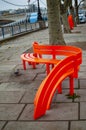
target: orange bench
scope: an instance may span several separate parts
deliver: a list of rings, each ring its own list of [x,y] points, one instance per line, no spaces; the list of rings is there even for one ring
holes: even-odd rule
[[[34,119],[36,119],[40,117],[46,113],[46,110],[50,108],[50,103],[51,105],[52,98],[56,90],[58,90],[58,93],[61,93],[62,91],[61,84],[63,80],[67,77],[69,77],[70,81],[69,79],[70,85],[70,89],[69,94],[72,95],[74,94],[74,78],[78,78],[78,73],[79,67],[82,62],[82,50],[79,48],[72,46],[59,46],[53,45],[55,46],[47,45],[40,45],[36,42],[34,42],[33,45],[33,53],[25,53],[21,55],[21,57],[23,64],[24,69],[26,69],[26,62],[34,66],[32,67],[35,68],[37,63],[41,63],[46,64],[46,70],[48,75],[47,76],[41,84],[36,94],[34,101]],[[51,64],[53,69],[50,72],[50,66]],[[49,58],[46,58],[46,56],[49,56]],[[55,64],[55,68],[54,66]]]
[[[21,55],[21,57],[23,65],[24,70],[26,70],[26,62],[33,65],[33,68],[36,68],[36,65],[37,63],[46,64],[46,70],[48,75],[50,71],[50,65],[52,65],[52,68],[60,61],[64,58],[62,56],[68,56],[77,54],[76,55],[76,56],[78,64],[81,62],[81,49],[79,48],[77,48],[73,46],[59,46],[53,45],[55,46],[51,45],[40,45],[36,42],[34,42],[33,45],[33,53],[25,53]],[[60,55],[61,57],[59,58]],[[50,57],[47,57],[48,56]]]

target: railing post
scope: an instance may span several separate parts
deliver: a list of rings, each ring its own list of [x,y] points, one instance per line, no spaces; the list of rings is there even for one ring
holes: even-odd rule
[[[36,22],[34,25],[34,29],[36,30]]]
[[[4,40],[4,27],[2,27],[2,34]]]
[[[25,28],[27,32],[27,22],[25,20]]]
[[[32,26],[32,24],[30,24],[31,26],[31,31],[33,29]]]
[[[14,33],[13,26],[11,26],[12,35],[12,37]]]
[[[19,33],[21,33],[21,27],[19,23]]]

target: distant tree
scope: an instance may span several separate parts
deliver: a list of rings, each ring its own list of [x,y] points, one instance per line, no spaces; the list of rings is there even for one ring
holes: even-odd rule
[[[78,1],[79,0],[75,0],[75,9],[76,19],[76,23],[79,24],[79,18],[78,14],[79,6],[82,5],[80,4],[86,0],[80,0],[79,4]]]
[[[74,9],[73,4],[73,0],[69,0],[69,11],[70,9],[69,13],[72,15],[74,23],[74,26],[76,26],[76,22]]]
[[[62,45],[65,45],[65,42],[63,37],[61,25],[60,12],[60,0],[47,0],[48,15],[48,19],[49,31],[49,44],[54,45],[60,45],[58,44]]]
[[[60,4],[60,10],[62,18],[63,25],[64,29],[64,33],[70,33],[71,31],[69,27],[67,15],[68,13],[68,8],[70,3],[69,0],[62,0],[62,2]]]

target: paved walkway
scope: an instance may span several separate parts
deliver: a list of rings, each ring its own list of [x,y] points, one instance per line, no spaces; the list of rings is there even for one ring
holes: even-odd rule
[[[63,94],[58,94],[54,96],[52,105],[51,106],[51,110],[47,111],[46,115],[39,119],[35,121],[33,119],[33,102],[35,94],[41,82],[44,78],[46,75],[45,70],[45,66],[43,65],[39,65],[38,64],[37,69],[32,69],[31,66],[26,66],[29,68],[25,71],[23,70],[20,57],[21,53],[22,53],[30,48],[33,41],[37,41],[41,43],[45,43],[47,44],[49,43],[48,38],[48,29],[17,38],[14,40],[9,41],[5,43],[0,46],[0,130],[86,130],[86,24],[81,24],[73,30],[73,33],[69,34],[64,34],[64,38],[67,44],[75,45],[82,48],[83,50],[83,61],[79,74],[79,78],[75,80],[75,93],[81,97],[77,98],[73,101],[72,99],[68,99],[66,95],[67,94],[69,89],[68,88],[69,84],[68,83],[68,79],[63,80]],[[15,73],[18,69],[19,73],[19,76],[16,76]]]

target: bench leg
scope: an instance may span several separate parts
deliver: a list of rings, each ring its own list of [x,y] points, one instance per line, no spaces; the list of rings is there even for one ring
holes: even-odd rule
[[[50,68],[49,64],[46,64],[46,66],[47,76],[50,72]]]
[[[34,63],[28,62],[28,64],[33,66],[34,70],[36,67],[36,63]]]
[[[52,64],[52,68],[54,68],[54,64]]]
[[[31,62],[28,62],[28,65],[31,65]]]
[[[61,82],[58,87],[58,93],[61,94],[62,94],[62,87]]]
[[[69,91],[70,95],[72,95],[74,94],[74,79],[71,75],[69,78],[70,78],[70,93]]]
[[[25,60],[22,60],[23,65],[23,69],[26,70],[26,64]]]
[[[36,63],[32,63],[33,67],[33,69],[36,69]]]

